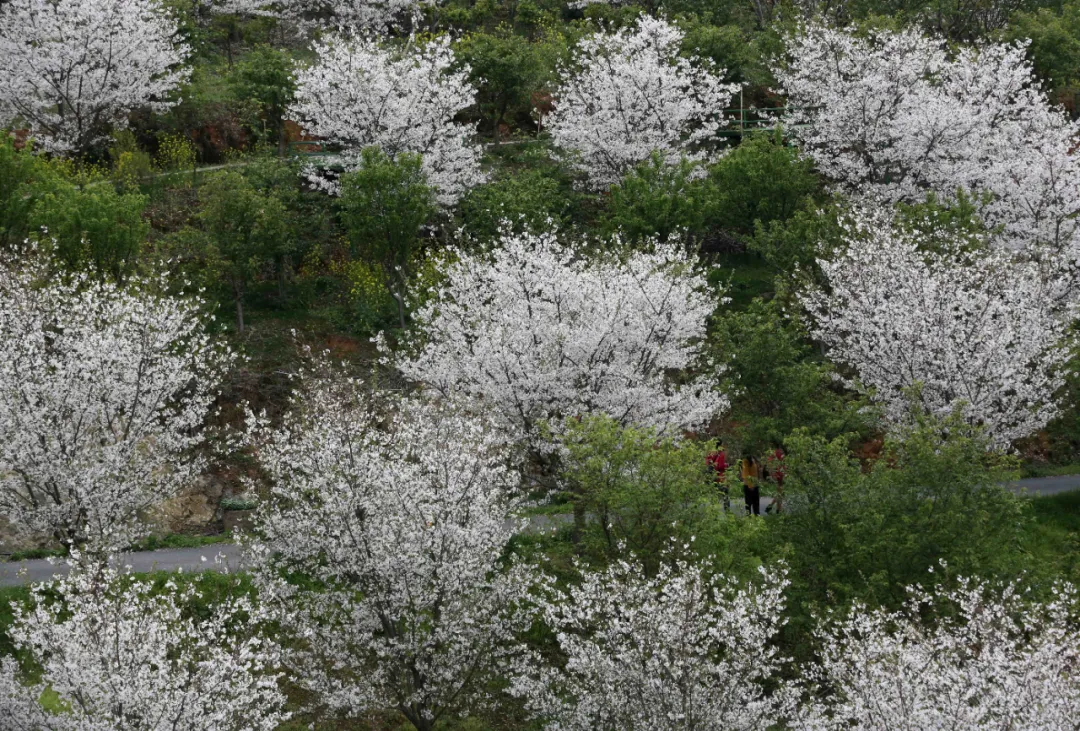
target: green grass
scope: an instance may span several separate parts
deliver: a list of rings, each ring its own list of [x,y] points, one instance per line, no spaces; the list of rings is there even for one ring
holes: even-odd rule
[[[1053,465],[1051,464],[1029,463],[1021,466],[1021,478],[1037,478],[1080,474],[1080,464]]]
[[[1029,523],[1024,547],[1031,555],[1036,565],[1035,570],[1039,575],[1051,580],[1061,579],[1076,582],[1080,579],[1080,490],[1049,496],[1034,497],[1030,499],[1030,507],[1033,520]]]

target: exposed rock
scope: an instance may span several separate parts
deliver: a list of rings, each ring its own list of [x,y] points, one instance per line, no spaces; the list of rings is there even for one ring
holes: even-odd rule
[[[224,489],[224,483],[218,478],[212,475],[206,475],[175,497],[165,501],[154,509],[150,520],[156,534],[204,532],[217,521],[218,505]]]

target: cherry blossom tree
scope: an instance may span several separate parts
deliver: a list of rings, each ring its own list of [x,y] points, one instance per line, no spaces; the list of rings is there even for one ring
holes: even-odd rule
[[[392,361],[403,375],[446,395],[462,392],[481,399],[526,439],[537,438],[542,423],[589,413],[605,413],[621,424],[640,424],[668,431],[705,423],[726,406],[726,400],[716,389],[715,369],[675,384],[670,372],[687,370],[700,363],[699,346],[717,301],[709,294],[704,276],[693,269],[697,261],[675,242],[655,243],[652,251],[588,258],[559,242],[555,232],[520,235],[505,231],[499,244],[489,255],[455,249],[442,286],[413,315],[421,334]]]
[[[881,210],[858,213],[846,223],[846,248],[832,260],[818,260],[828,289],[809,292],[802,300],[815,320],[813,334],[830,349],[830,358],[854,369],[862,385],[869,388],[891,424],[904,424],[911,406],[912,386],[919,405],[930,413],[945,415],[958,407],[969,422],[984,426],[992,443],[1002,448],[1044,426],[1057,412],[1054,394],[1063,382],[1059,370],[1069,353],[1063,342],[1071,308],[1060,310],[1036,264],[997,250],[933,251],[922,234],[904,231]]]
[[[1035,78],[1023,46],[986,43],[949,52],[942,41],[912,29],[898,31],[880,30],[861,37],[852,31],[811,24],[787,39],[787,62],[775,71],[790,106],[789,129],[823,170],[852,194],[866,194],[891,202],[921,202],[929,191],[946,201],[955,200],[959,190],[979,204],[987,228],[1002,230],[997,242],[1010,249],[1046,246],[1080,255],[1080,240],[1075,217],[1080,208],[1080,157],[1076,153],[1080,123],[1070,121],[1061,108],[1051,106]]]
[[[564,79],[556,93],[556,108],[547,125],[553,140],[566,159],[587,176],[590,187],[603,190],[618,182],[629,170],[656,152],[673,165],[684,156],[702,161],[713,156],[708,148],[725,122],[722,113],[738,86],[721,82],[724,72],[703,58],[679,56],[684,33],[664,20],[643,15],[635,26],[610,33],[600,32],[577,43],[573,65],[563,70]]]
[[[17,650],[27,653],[41,667],[33,682],[21,677],[16,659],[0,657],[0,712],[4,712],[4,728],[15,731],[156,731],[160,729],[272,731],[289,716],[283,711],[285,696],[278,688],[280,647],[256,633],[258,612],[248,599],[234,596],[215,606],[208,618],[195,619],[183,609],[200,597],[192,583],[181,585],[170,578],[162,588],[147,580],[132,580],[100,564],[75,566],[69,577],[33,587],[31,608],[13,604],[14,620],[6,632]],[[64,711],[58,713],[45,710],[38,700],[47,692]]]
[[[548,728],[563,731],[592,731],[596,729],[714,730],[771,728],[793,711],[796,697],[790,684],[768,693],[762,685],[776,678],[785,660],[771,644],[781,627],[785,576],[765,574],[760,586],[746,586],[718,577],[710,577],[683,562],[663,565],[656,577],[647,577],[640,565],[620,561],[603,572],[586,573],[581,584],[562,592],[551,582],[538,600],[543,617],[554,632],[566,663],[555,667],[536,657],[527,658],[516,673],[511,689]]]
[[[160,113],[176,102],[168,96],[186,77],[187,71],[181,67],[190,50],[177,40],[177,24],[157,0],[11,0],[0,5],[0,108],[0,124],[26,125],[44,150],[63,153],[82,152],[106,139],[111,127],[125,127],[131,110],[146,107]]]
[[[61,276],[47,257],[33,256],[22,266],[9,259],[0,263],[0,512],[27,531],[50,534],[66,543],[84,544],[87,552],[121,549],[143,531],[136,514],[173,495],[199,473],[202,462],[190,451],[202,442],[200,428],[216,395],[215,388],[233,356],[207,332],[202,300],[160,294],[167,282],[143,280],[123,286],[81,274]]]
[[[424,172],[440,203],[449,207],[467,190],[485,179],[480,167],[480,149],[469,141],[476,131],[473,125],[455,123],[454,116],[475,102],[475,90],[468,81],[468,68],[455,68],[449,35],[422,44],[413,37],[403,49],[380,45],[374,37],[338,37],[315,45],[319,62],[297,73],[297,100],[291,113],[304,123],[306,132],[346,148],[335,160],[347,169],[355,169],[362,148],[376,146],[392,157],[404,151],[422,155]],[[312,179],[327,191],[337,192],[336,182],[315,174]]]
[[[352,714],[395,708],[421,731],[430,731],[438,719],[484,702],[487,672],[500,667],[516,632],[528,626],[527,616],[514,609],[531,583],[526,568],[517,564],[500,570],[500,558],[516,526],[509,518],[511,489],[517,480],[507,463],[501,438],[486,420],[449,402],[404,398],[381,403],[369,395],[361,383],[338,377],[304,375],[291,412],[277,428],[257,419],[250,433],[260,461],[271,482],[271,501],[260,511],[261,551],[278,554],[278,563],[322,584],[320,591],[308,592],[270,576],[263,582],[282,613],[282,622],[302,641],[286,659],[301,684],[315,692],[325,707]]]
[[[1072,729],[1080,715],[1080,633],[1074,612],[1078,602],[1074,587],[1059,585],[1048,603],[1033,602],[1014,584],[996,592],[983,582],[961,579],[956,588],[912,589],[910,601],[902,611],[872,610],[857,604],[845,618],[832,622],[820,633],[821,659],[807,674],[827,692],[823,703],[811,708],[795,727],[804,729],[959,728],[983,731],[1014,729]]]
[[[349,27],[355,29],[383,30],[400,26],[422,7],[435,5],[437,0],[227,0],[217,9],[221,12],[254,15],[277,18],[287,22],[299,24],[303,28]]]

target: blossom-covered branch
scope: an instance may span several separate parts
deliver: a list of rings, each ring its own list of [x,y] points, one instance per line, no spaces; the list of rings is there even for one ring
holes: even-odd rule
[[[488,255],[455,250],[443,284],[413,316],[421,331],[420,344],[394,361],[404,375],[448,395],[460,391],[482,399],[524,436],[535,438],[542,423],[589,413],[605,413],[620,423],[646,425],[669,431],[705,423],[726,406],[726,400],[715,388],[715,376],[701,375],[676,385],[670,374],[697,366],[707,320],[717,305],[703,276],[695,270],[696,260],[675,242],[655,243],[652,252],[636,251],[592,259],[559,242],[555,232],[539,234],[504,234],[497,248]]]
[[[620,181],[628,171],[657,152],[671,165],[683,158],[706,159],[711,156],[708,146],[725,123],[722,114],[737,86],[721,82],[724,72],[703,59],[679,56],[683,33],[665,20],[642,16],[635,27],[611,33],[600,32],[577,43],[574,66],[563,70],[565,78],[556,93],[556,109],[547,124],[553,140],[567,159],[587,176],[590,186],[601,191]]]
[[[197,475],[202,463],[191,450],[202,442],[200,431],[232,355],[207,332],[203,301],[160,294],[167,282],[143,280],[124,286],[83,275],[61,275],[46,257],[33,256],[23,265],[7,259],[0,267],[0,512],[28,531],[50,534],[67,543],[85,543],[88,551],[119,550],[142,532],[137,513],[176,493]]]
[[[334,376],[304,376],[292,410],[278,428],[257,421],[251,434],[259,459],[271,481],[271,500],[259,516],[265,552],[277,552],[280,561],[324,585],[319,591],[306,591],[269,575],[262,584],[281,610],[282,622],[303,641],[287,659],[300,683],[314,691],[326,706],[356,715],[379,709],[396,709],[420,730],[427,731],[443,716],[484,702],[486,673],[499,667],[515,633],[528,623],[514,608],[530,586],[527,570],[517,565],[503,571],[499,560],[515,528],[508,513],[517,475],[508,466],[502,440],[483,418],[449,402],[409,399],[380,402],[370,397],[364,384]]]
[[[336,160],[348,169],[355,168],[362,148],[376,146],[392,157],[402,152],[420,153],[428,184],[436,191],[439,203],[450,206],[465,192],[485,179],[479,164],[480,148],[470,142],[475,126],[454,122],[455,115],[475,102],[475,90],[468,81],[468,68],[454,67],[454,56],[448,35],[423,44],[412,38],[405,48],[386,47],[373,37],[339,36],[315,45],[318,62],[297,73],[297,100],[292,110],[308,133],[346,148]],[[331,192],[337,192],[336,182],[316,173],[312,181]]]
[[[1060,368],[1069,354],[1063,342],[1069,313],[1059,310],[1036,264],[1000,251],[934,251],[921,234],[901,230],[884,211],[863,212],[847,222],[847,246],[832,260],[818,261],[829,288],[808,293],[803,300],[815,320],[814,335],[829,347],[831,358],[854,369],[863,385],[870,388],[892,425],[905,423],[914,393],[927,412],[944,415],[960,407],[968,421],[984,426],[992,443],[1002,448],[1042,427],[1056,414],[1055,393],[1062,383]]]
[[[190,50],[177,40],[178,30],[176,22],[157,0],[9,0],[0,7],[0,126],[19,121],[29,127],[38,144],[50,152],[82,152],[106,139],[111,128],[127,126],[129,112],[144,106],[161,113],[176,102],[168,97],[188,74],[181,66]]]

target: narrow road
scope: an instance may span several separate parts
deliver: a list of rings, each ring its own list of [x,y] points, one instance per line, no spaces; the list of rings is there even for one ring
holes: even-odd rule
[[[154,571],[181,571],[189,573],[211,570],[236,570],[244,567],[243,557],[239,546],[225,543],[193,548],[170,549],[124,554],[119,557],[118,564],[140,573]],[[0,562],[0,587],[16,586],[43,581],[68,572],[64,562],[51,562],[45,558],[15,562]],[[1023,479],[1009,484],[1009,488],[1018,494],[1047,496],[1080,489],[1080,474],[1052,477]],[[543,531],[569,520],[571,516],[553,515],[541,515],[530,519],[530,528]],[[737,510],[743,509],[741,499],[732,499],[732,507]],[[763,496],[761,508],[763,513],[770,499]]]

